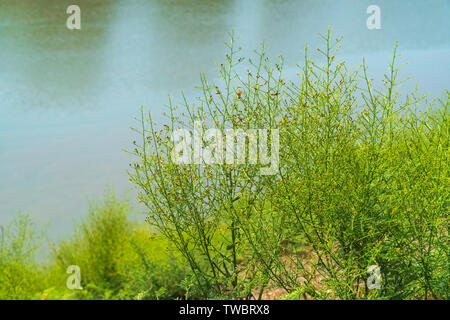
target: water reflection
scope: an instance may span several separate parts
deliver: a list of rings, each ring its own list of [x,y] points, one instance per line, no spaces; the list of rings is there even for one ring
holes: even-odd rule
[[[1,46],[0,57],[2,71],[0,76],[1,96],[4,101],[1,107],[30,108],[74,108],[74,97],[78,101],[84,101],[78,108],[90,105],[88,98],[93,98],[102,85],[98,78],[99,70],[106,53],[103,49],[108,40],[108,31],[110,27],[113,2],[83,0],[77,1],[82,8],[83,32],[71,31],[65,28],[65,22],[67,18],[66,9],[70,2],[55,0],[19,1],[1,0],[0,21],[3,21],[0,31]]]

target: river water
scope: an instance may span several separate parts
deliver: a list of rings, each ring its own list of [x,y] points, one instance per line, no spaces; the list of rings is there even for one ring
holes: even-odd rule
[[[313,48],[320,44],[317,32],[325,32],[332,25],[334,34],[345,36],[340,57],[357,66],[365,55],[372,77],[380,79],[390,58],[395,41],[399,41],[402,62],[410,62],[401,73],[401,77],[414,76],[406,88],[418,85],[421,92],[429,93],[431,98],[440,96],[445,88],[449,88],[450,60],[450,21],[450,0],[256,0],[252,1],[238,0],[219,1],[207,0],[0,0],[0,224],[7,223],[19,211],[31,213],[39,223],[51,222],[50,231],[53,238],[65,235],[72,227],[73,219],[78,220],[87,213],[88,199],[99,199],[109,187],[134,199],[126,173],[130,158],[122,149],[130,148],[133,135],[130,129],[142,105],[158,118],[169,94],[178,97],[182,89],[189,96],[195,95],[194,87],[199,84],[199,74],[204,71],[208,77],[215,79],[215,61],[223,61],[226,50],[223,44],[232,28],[240,38],[240,43],[248,50],[257,49],[262,40],[269,44],[269,54],[283,54],[291,74],[302,58],[301,52],[307,41]],[[66,8],[73,3],[81,7],[81,30],[69,30],[66,26]],[[381,8],[381,30],[370,30],[366,27],[367,7],[375,3]]]

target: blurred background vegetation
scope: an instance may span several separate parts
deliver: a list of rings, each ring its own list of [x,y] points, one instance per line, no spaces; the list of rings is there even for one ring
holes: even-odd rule
[[[113,193],[108,193],[101,203],[93,203],[85,220],[75,227],[71,237],[56,244],[51,244],[50,256],[46,260],[39,259],[38,254],[45,240],[45,229],[35,225],[29,214],[20,214],[6,227],[1,227],[0,268],[0,299],[174,299],[186,297],[186,290],[183,286],[187,270],[182,258],[173,249],[167,240],[150,231],[149,227],[131,220],[130,215],[132,210],[127,201],[118,201]],[[69,276],[66,272],[69,265],[79,265],[81,272],[81,284],[84,290],[71,290],[67,288],[66,281]]]

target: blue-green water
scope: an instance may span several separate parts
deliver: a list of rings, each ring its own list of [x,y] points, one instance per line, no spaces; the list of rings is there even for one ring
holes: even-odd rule
[[[306,41],[314,48],[320,43],[317,32],[326,32],[328,26],[332,25],[335,35],[344,35],[341,57],[356,66],[365,55],[372,77],[380,79],[391,56],[393,45],[398,39],[402,62],[409,62],[400,75],[404,77],[415,76],[405,88],[411,88],[417,83],[421,91],[437,97],[449,86],[450,64],[450,44],[449,31],[450,0],[393,0],[377,1],[353,0],[269,0],[251,1],[123,0],[0,0],[0,224],[7,223],[19,210],[31,212],[39,222],[52,221],[51,232],[54,236],[66,234],[72,227],[72,221],[87,213],[87,199],[100,198],[108,184],[121,194],[130,190],[126,172],[129,158],[121,149],[130,147],[132,133],[129,129],[142,104],[158,116],[169,94],[176,96],[182,89],[189,95],[195,94],[193,87],[199,83],[199,72],[205,72],[210,78],[215,76],[215,61],[221,61],[226,51],[223,44],[232,28],[240,37],[240,44],[249,50],[257,48],[262,40],[268,42],[271,55],[284,54],[288,66],[287,73],[293,74]],[[66,25],[66,8],[73,3],[81,7],[82,30],[67,30]],[[369,31],[366,26],[366,8],[374,3],[380,6],[382,29]]]

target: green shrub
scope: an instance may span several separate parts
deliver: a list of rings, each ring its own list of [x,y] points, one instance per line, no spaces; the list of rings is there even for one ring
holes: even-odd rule
[[[131,165],[130,180],[140,188],[139,199],[147,206],[149,223],[172,242],[188,262],[192,272],[191,286],[201,297],[260,298],[265,288],[271,286],[282,288],[294,298],[373,299],[441,299],[448,296],[448,200],[449,191],[448,160],[449,129],[448,124],[448,90],[444,100],[430,103],[413,92],[403,96],[399,93],[397,46],[381,88],[377,89],[368,75],[365,63],[358,69],[352,70],[336,58],[341,39],[333,40],[330,30],[324,37],[325,47],[312,56],[306,49],[304,63],[294,81],[283,77],[283,59],[271,66],[263,47],[255,59],[248,59],[248,71],[244,75],[235,71],[245,59],[239,58],[233,37],[227,45],[230,50],[225,63],[219,65],[219,80],[211,83],[201,76],[201,94],[194,104],[185,101],[180,107],[169,101],[166,124],[158,125],[143,110],[138,131],[141,138],[131,153],[137,160]],[[203,130],[213,127],[220,129],[279,129],[281,146],[279,169],[275,176],[260,175],[261,165],[241,164],[179,164],[170,157],[176,146],[170,135],[179,127],[194,132],[196,120],[200,122]],[[381,268],[381,289],[369,290],[366,285],[369,275],[367,271],[372,264]],[[210,141],[202,140],[202,147],[208,146]]]
[[[36,254],[40,247],[42,235],[27,215],[18,215],[7,228],[1,227],[0,266],[0,299],[170,299],[185,298],[186,292],[183,282],[187,274],[182,258],[172,250],[168,241],[140,224],[130,219],[131,209],[127,202],[118,201],[113,194],[107,194],[103,204],[92,204],[88,215],[84,221],[76,227],[72,237],[53,246],[50,259],[37,261]],[[69,276],[66,271],[70,265],[78,265],[80,269],[82,290],[68,289],[66,283]]]
[[[184,267],[178,256],[171,254],[168,242],[152,232],[130,220],[131,211],[127,202],[119,202],[113,195],[107,195],[102,205],[95,204],[91,206],[89,214],[85,221],[77,227],[72,239],[61,242],[54,250],[55,267],[60,274],[64,274],[69,265],[79,265],[81,272],[81,281],[83,290],[75,290],[78,298],[87,299],[133,299],[137,297],[141,299],[174,298],[181,298],[185,295],[181,285],[184,274]]]
[[[31,299],[36,292],[45,288],[44,276],[36,260],[36,252],[40,245],[42,238],[42,234],[38,233],[28,214],[20,214],[6,227],[0,225],[0,300],[9,299]]]
[[[131,244],[130,251],[133,252],[132,261],[124,267],[124,273],[127,280],[120,295],[121,298],[146,299],[180,299],[185,298],[186,292],[183,283],[187,270],[184,266],[182,259],[172,248],[168,240],[148,231],[148,227],[141,227],[136,229],[131,238],[130,243]]]
[[[80,267],[83,281],[86,284],[91,283],[100,288],[109,289],[115,292],[120,289],[123,278],[121,271],[121,262],[127,255],[127,248],[126,244],[130,237],[132,230],[132,223],[127,219],[130,212],[127,204],[121,203],[116,200],[114,196],[107,196],[104,201],[104,205],[93,204],[90,208],[88,216],[82,224],[76,228],[72,239],[61,242],[58,247],[54,249],[54,255],[61,272],[65,272],[68,266],[73,265],[77,265]]]

